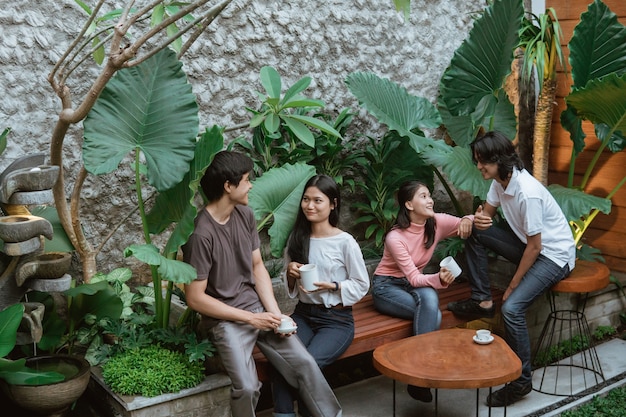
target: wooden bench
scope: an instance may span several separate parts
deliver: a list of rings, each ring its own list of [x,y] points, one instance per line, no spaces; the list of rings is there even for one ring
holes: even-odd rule
[[[372,295],[367,295],[353,307],[353,314],[355,322],[355,336],[350,346],[339,359],[343,359],[372,351],[377,347],[389,342],[412,336],[412,321],[398,318],[382,314],[374,309]],[[451,312],[447,310],[447,303],[469,298],[471,294],[468,282],[455,282],[448,288],[439,290],[440,306],[442,313],[441,329],[467,324],[468,320],[456,316]],[[255,347],[254,356],[259,377],[263,381],[267,381],[269,377],[269,364],[263,354]],[[492,289],[493,298],[497,305],[501,305],[503,291]]]

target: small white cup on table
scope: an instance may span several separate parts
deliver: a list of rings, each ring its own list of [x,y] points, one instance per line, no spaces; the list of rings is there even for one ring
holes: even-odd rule
[[[476,331],[476,339],[481,342],[487,342],[492,338],[490,330],[484,329],[480,329]]]

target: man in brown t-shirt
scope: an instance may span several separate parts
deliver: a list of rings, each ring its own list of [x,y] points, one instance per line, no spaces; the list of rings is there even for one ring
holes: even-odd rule
[[[217,154],[201,180],[201,187],[209,203],[197,215],[193,234],[183,248],[184,260],[196,268],[198,279],[185,286],[187,303],[190,307],[202,314],[226,370],[232,381],[231,400],[232,416],[237,417],[254,417],[261,386],[251,352],[256,344],[276,369],[295,388],[313,416],[334,417],[341,416],[341,407],[316,363],[299,339],[278,334],[276,330],[280,323],[281,313],[273,293],[271,281],[260,254],[260,242],[253,213],[248,205],[248,192],[252,187],[249,177],[253,164],[247,156],[235,152],[223,151]]]

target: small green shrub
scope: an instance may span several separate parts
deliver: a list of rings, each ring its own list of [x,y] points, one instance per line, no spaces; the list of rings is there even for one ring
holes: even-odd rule
[[[171,351],[159,346],[150,346],[131,350],[113,357],[108,362],[102,366],[103,376],[106,383],[114,392],[124,395],[141,395],[147,397],[153,397],[164,393],[177,392],[183,389],[193,387],[202,381],[204,374],[202,365],[195,361],[191,361],[183,354]]]
[[[589,402],[575,409],[566,411],[561,414],[562,417],[623,417],[626,409],[626,386],[622,386],[612,390],[605,396],[596,396]]]
[[[594,332],[593,334],[593,338],[597,340],[603,340],[607,338],[616,334],[617,332],[616,328],[612,326],[598,326]]]
[[[577,335],[570,340],[564,340],[557,345],[553,346],[546,350],[538,352],[534,362],[535,366],[544,366],[555,362],[588,348],[590,345],[588,338]]]

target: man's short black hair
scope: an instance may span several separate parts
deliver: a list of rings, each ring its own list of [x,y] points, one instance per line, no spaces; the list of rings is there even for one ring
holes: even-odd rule
[[[236,186],[238,186],[242,178],[246,173],[250,173],[253,168],[253,161],[247,156],[238,152],[228,151],[221,151],[215,155],[214,159],[207,169],[200,182],[202,190],[208,200],[212,202],[221,198],[224,192],[224,185],[227,181]]]

